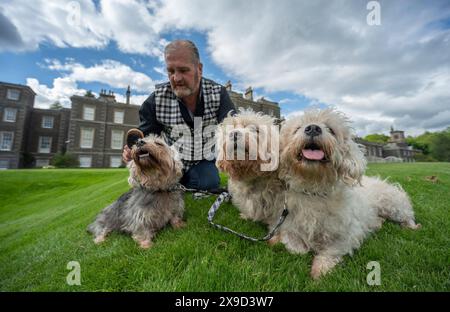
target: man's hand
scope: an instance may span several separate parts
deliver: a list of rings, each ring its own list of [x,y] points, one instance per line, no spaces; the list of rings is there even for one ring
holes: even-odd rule
[[[122,158],[125,163],[129,162],[130,160],[131,162],[131,150],[126,144],[123,149]]]

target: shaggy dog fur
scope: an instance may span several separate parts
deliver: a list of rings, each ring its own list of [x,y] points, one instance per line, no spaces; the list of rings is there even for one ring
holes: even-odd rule
[[[119,197],[119,199],[102,211],[87,229],[95,236],[94,243],[101,243],[111,231],[119,231],[131,234],[134,240],[143,248],[151,247],[153,238],[157,232],[169,223],[176,228],[184,226],[182,219],[184,211],[184,203],[182,191],[175,188],[181,176],[182,163],[177,158],[176,152],[167,145],[164,140],[154,135],[139,140],[132,148],[132,160],[129,165],[130,176],[128,180],[133,189]]]
[[[415,230],[421,226],[415,223],[413,210],[409,198],[399,185],[393,185],[376,178],[364,176],[366,162],[362,152],[358,146],[352,139],[348,121],[343,115],[333,110],[310,110],[302,116],[288,120],[282,128],[280,138],[280,178],[284,180],[287,186],[286,196],[289,214],[274,241],[281,240],[290,252],[302,254],[312,250],[315,254],[311,271],[312,278],[317,278],[326,273],[342,260],[343,256],[358,248],[369,233],[381,227],[383,220],[388,219]]]
[[[218,154],[216,165],[220,170],[228,174],[228,189],[232,197],[232,202],[240,210],[242,218],[262,222],[268,225],[273,225],[279,218],[283,207],[284,199],[282,182],[278,179],[278,155],[279,151],[278,132],[278,127],[274,125],[275,118],[248,110],[241,110],[239,114],[225,118],[218,128],[216,149],[218,149]],[[264,165],[271,169],[265,172]]]

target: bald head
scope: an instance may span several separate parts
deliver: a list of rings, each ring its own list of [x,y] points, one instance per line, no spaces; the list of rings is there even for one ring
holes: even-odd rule
[[[174,53],[184,52],[185,51],[189,54],[192,61],[192,63],[196,65],[200,63],[200,58],[198,49],[192,41],[188,40],[177,40],[170,42],[165,48],[164,54],[166,60],[167,59],[167,55]]]

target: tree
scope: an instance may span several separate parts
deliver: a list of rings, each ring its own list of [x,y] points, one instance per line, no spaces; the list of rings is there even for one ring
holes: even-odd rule
[[[408,136],[406,139],[407,144],[411,146],[415,149],[421,150],[424,155],[429,155],[429,144],[428,139],[426,140],[421,139],[419,135],[419,137],[414,137]]]
[[[391,137],[381,134],[370,134],[366,136],[363,139],[369,142],[384,144],[388,142],[390,138]]]
[[[88,90],[85,94],[84,96],[87,97],[95,98],[95,96],[92,92],[91,90]]]
[[[432,138],[430,146],[430,153],[433,157],[434,158],[440,161],[443,161],[450,162],[450,127],[445,130],[437,133],[436,133],[434,137]]]
[[[58,101],[54,102],[54,103],[50,105],[50,109],[62,109],[63,107],[59,101]]]

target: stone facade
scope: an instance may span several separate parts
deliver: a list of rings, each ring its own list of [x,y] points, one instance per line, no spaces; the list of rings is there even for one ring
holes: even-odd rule
[[[64,151],[66,147],[66,142],[69,124],[70,110],[66,108],[56,109],[40,109],[34,108],[31,115],[28,134],[28,142],[26,150],[28,154],[32,156],[33,160],[28,164],[24,164],[24,166],[39,167],[48,166],[51,160],[56,153]]]
[[[395,130],[391,127],[390,135],[390,139],[388,143],[384,147],[384,157],[395,157],[403,159],[403,161],[408,162],[414,162],[414,156],[419,153],[422,153],[422,151],[414,149],[406,143],[405,134],[404,136],[404,131]]]
[[[383,158],[383,144],[371,142],[366,141],[361,138],[355,138],[355,142],[356,142],[364,146],[365,150],[364,155],[365,153],[366,159],[370,162],[374,162],[378,160]]]
[[[27,150],[29,124],[34,103],[35,93],[30,87],[26,86],[2,82],[0,82],[0,169],[15,168],[23,167],[24,159],[24,154]]]
[[[139,123],[139,110],[140,106],[121,103],[116,102],[113,94],[102,91],[99,98],[92,98],[84,96],[71,96],[72,105],[68,138],[68,152],[78,157],[81,167],[117,167],[122,164],[121,159],[122,149],[126,142],[125,137],[128,129],[137,127]]]
[[[422,151],[414,149],[410,146],[407,145],[404,133],[404,131],[395,130],[395,132],[391,127],[390,138],[387,144],[383,144],[370,142],[364,140],[360,138],[356,138],[355,141],[365,147],[365,156],[369,162],[376,162],[393,161],[397,159],[404,162],[414,162],[414,155],[422,153]]]

